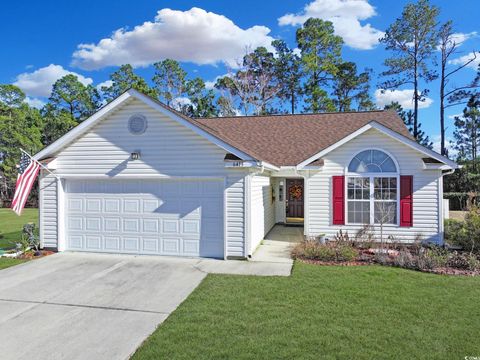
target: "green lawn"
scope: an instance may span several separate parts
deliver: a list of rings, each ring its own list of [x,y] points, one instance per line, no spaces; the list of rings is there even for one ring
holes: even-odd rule
[[[376,266],[354,267],[325,267],[296,263],[291,278],[209,275],[182,305],[176,310],[134,354],[133,360],[146,359],[462,359],[466,356],[480,356],[480,307],[480,278],[441,276],[394,268]]]
[[[4,257],[0,258],[0,270],[3,269],[16,265],[17,265],[26,261],[28,260],[21,259],[3,258]]]
[[[22,229],[23,225],[30,222],[34,222],[38,227],[38,209],[34,209],[30,208],[24,209],[22,214],[19,218],[12,210],[3,208],[0,211],[0,249],[6,249],[10,248],[15,247],[15,242],[21,238]]]

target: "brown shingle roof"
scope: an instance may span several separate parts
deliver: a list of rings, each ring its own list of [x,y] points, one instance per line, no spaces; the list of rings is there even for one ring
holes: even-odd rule
[[[265,161],[277,166],[293,166],[298,164],[322,150],[332,145],[370,122],[375,121],[406,137],[413,139],[401,118],[394,111],[379,111],[331,113],[286,115],[252,116],[214,118],[199,118],[190,120],[215,136],[259,160]]]

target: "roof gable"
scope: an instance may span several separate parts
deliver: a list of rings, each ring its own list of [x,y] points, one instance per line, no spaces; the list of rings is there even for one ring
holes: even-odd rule
[[[233,154],[244,160],[255,158],[255,157],[235,147],[231,142],[227,142],[216,136],[211,131],[201,124],[196,123],[195,120],[189,118],[183,115],[163,104],[133,89],[130,89],[103,107],[90,117],[60,138],[42,150],[34,156],[34,159],[39,160],[52,156],[65,147],[74,142],[105,118],[111,114],[122,106],[127,104],[130,99],[135,98],[186,127],[228,152]]]

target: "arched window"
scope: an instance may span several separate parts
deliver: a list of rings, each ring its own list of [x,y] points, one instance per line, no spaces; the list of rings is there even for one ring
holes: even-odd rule
[[[348,165],[347,184],[347,215],[348,223],[353,224],[397,224],[397,217],[399,186],[399,182],[398,169],[393,159],[383,151],[374,149],[369,149],[361,152],[354,156]]]
[[[348,167],[348,172],[357,173],[384,172],[398,172],[395,164],[391,157],[384,152],[379,150],[366,150],[357,154],[351,161]]]

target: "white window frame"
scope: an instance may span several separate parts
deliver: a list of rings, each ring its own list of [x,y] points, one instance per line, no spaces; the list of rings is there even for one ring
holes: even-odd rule
[[[369,225],[375,226],[380,224],[374,221],[375,208],[374,189],[374,179],[383,177],[390,178],[396,178],[397,188],[396,195],[396,223],[392,224],[388,223],[383,224],[384,227],[398,227],[400,224],[400,168],[398,162],[392,154],[382,148],[369,147],[356,152],[349,160],[344,170],[345,179],[344,184],[345,203],[344,208],[345,225],[366,225],[362,223],[349,222],[348,215],[348,178],[369,178],[370,194],[369,200],[370,202],[370,220]],[[363,173],[349,172],[348,168],[351,162],[357,155],[366,150],[375,150],[383,152],[391,158],[395,165],[397,170],[396,172],[369,172]]]

